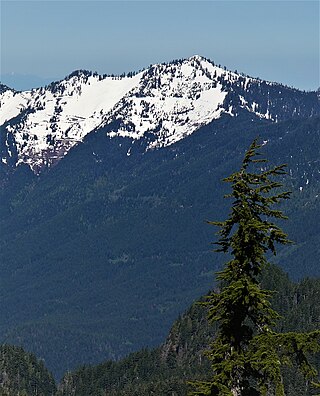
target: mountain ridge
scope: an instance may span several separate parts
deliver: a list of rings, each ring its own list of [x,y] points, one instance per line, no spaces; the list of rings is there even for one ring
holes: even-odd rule
[[[263,151],[272,164],[287,163],[289,175],[282,180],[288,190],[293,191],[293,198],[281,208],[290,218],[286,225],[290,237],[297,243],[280,250],[276,260],[296,279],[319,274],[319,181],[320,117],[311,116],[320,110],[317,93],[306,93],[256,80],[250,83],[249,78],[220,68],[214,80],[209,78],[215,71],[213,63],[208,64],[209,71],[205,71],[206,59],[196,58],[151,66],[139,74],[114,77],[93,75],[86,71],[71,73],[68,82],[64,80],[40,91],[33,91],[31,103],[25,92],[19,93],[4,88],[4,94],[18,103],[18,110],[6,104],[11,118],[1,127],[0,142],[1,155],[0,168],[0,256],[1,284],[0,325],[1,341],[22,345],[44,358],[56,375],[81,363],[94,363],[103,358],[117,359],[146,345],[153,346],[161,342],[174,318],[212,285],[212,276],[222,263],[220,258],[211,259],[210,248],[214,230],[208,229],[204,220],[227,216],[226,203],[222,197],[227,191],[221,180],[236,169],[247,147],[257,135],[264,144]],[[32,122],[41,113],[49,132]],[[39,141],[30,138],[30,131],[40,130]],[[100,116],[101,98],[110,105]],[[89,133],[82,137],[83,125]],[[45,144],[44,152],[35,149]],[[117,89],[122,86],[125,98]],[[69,137],[64,135],[70,126]],[[161,120],[167,129],[161,129]],[[87,104],[85,98],[94,100]]]
[[[0,312],[2,340],[15,344],[19,343],[45,359],[48,365],[57,375],[82,363],[93,363],[104,358],[117,359],[144,346],[152,346],[161,342],[173,320],[195,299],[207,291],[212,282],[213,272],[219,269],[222,257],[213,257],[210,251],[215,230],[205,224],[205,220],[221,220],[227,215],[226,202],[222,197],[228,192],[221,179],[234,171],[250,142],[258,135],[266,142],[262,150],[272,164],[287,163],[290,175],[283,179],[287,189],[293,191],[293,197],[283,209],[290,219],[283,227],[296,243],[279,251],[275,260],[295,278],[318,275],[319,239],[319,161],[320,117],[271,123],[267,120],[253,120],[247,115],[236,118],[226,115],[176,143],[159,150],[145,151],[141,146],[142,155],[125,155],[132,143],[129,138],[116,137],[109,140],[105,128],[90,134],[53,168],[37,177],[31,173],[24,175],[28,168],[18,167],[12,179],[0,192],[1,227],[0,256],[2,280]],[[141,141],[135,141],[138,149]]]
[[[152,65],[140,72],[117,76],[103,75],[85,70],[74,71],[64,79],[30,91],[18,92],[2,85],[0,91],[1,116],[0,120],[2,141],[0,166],[5,167],[25,163],[37,174],[59,162],[73,147],[82,142],[86,135],[102,128],[107,128],[109,138],[120,137],[127,137],[133,140],[146,140],[145,150],[160,148],[174,143],[193,133],[203,126],[225,114],[236,118],[241,112],[246,112],[258,118],[276,122],[293,117],[307,117],[320,114],[319,100],[316,91],[305,92],[276,83],[270,82],[229,71],[200,56],[196,55],[187,59],[182,59],[166,63]],[[132,151],[128,148],[127,155],[131,155]]]

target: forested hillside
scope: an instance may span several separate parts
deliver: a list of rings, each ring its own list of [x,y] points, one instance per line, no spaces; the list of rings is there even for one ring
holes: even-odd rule
[[[35,395],[40,396],[51,396],[55,394],[56,390],[56,386],[53,377],[49,372],[42,361],[38,360],[33,354],[27,353],[20,347],[5,345],[0,345],[0,396],[31,396]]]
[[[119,361],[107,361],[95,366],[86,365],[72,372],[66,373],[58,386],[58,390],[55,394],[55,385],[52,377],[40,361],[20,348],[3,345],[0,349],[0,395],[13,396],[18,394],[28,396],[100,396],[111,395],[149,396],[153,394],[161,396],[185,396],[188,388],[187,381],[197,379],[206,379],[210,374],[210,367],[204,353],[215,332],[215,328],[208,325],[205,307],[197,302],[174,323],[164,344],[154,349],[145,349],[131,354],[127,357]],[[320,279],[305,279],[297,283],[292,282],[284,272],[275,266],[271,266],[264,273],[262,279],[262,286],[268,289],[276,290],[272,299],[272,305],[282,316],[276,327],[279,331],[307,331],[320,328]],[[315,394],[310,388],[306,388],[306,384],[302,377],[298,375],[294,368],[284,370],[287,396],[309,396]],[[320,369],[320,359],[318,355],[317,365]]]
[[[210,254],[210,244],[215,238],[213,229],[206,225],[204,221],[225,217],[227,209],[222,197],[226,190],[220,180],[236,169],[248,144],[258,135],[265,144],[262,151],[272,164],[288,163],[288,174],[283,181],[288,189],[293,191],[292,198],[282,208],[289,217],[284,229],[295,243],[278,251],[277,262],[296,280],[308,275],[319,275],[320,217],[319,193],[320,187],[319,154],[315,148],[320,146],[320,119],[314,118],[273,124],[250,117],[232,118],[227,115],[177,143],[164,149],[146,152],[136,141],[135,154],[125,155],[133,142],[124,138],[107,139],[107,129],[90,134],[82,145],[77,146],[49,172],[36,177],[26,167],[20,166],[0,192],[0,259],[2,276],[0,314],[2,319],[0,329],[2,342],[22,345],[43,359],[57,377],[83,363],[93,364],[104,359],[118,359],[145,346],[156,346],[162,342],[175,318],[212,286],[213,273],[219,268],[222,258]]]
[[[175,322],[165,343],[157,349],[137,352],[118,362],[109,361],[96,366],[84,366],[74,372],[66,374],[59,387],[58,396],[68,396],[74,394],[78,396],[123,395],[148,396],[153,394],[161,396],[185,396],[188,390],[187,381],[197,379],[207,379],[211,372],[209,363],[203,353],[214,335],[215,329],[209,326],[206,319],[206,310],[204,306],[195,302],[190,309]],[[272,300],[272,305],[282,316],[275,329],[282,331],[305,331],[319,329],[320,323],[320,279],[306,279],[298,283],[291,282],[287,275],[275,266],[271,266],[264,273],[262,280],[262,286],[268,289],[276,290]],[[315,393],[306,384],[305,380],[292,368],[284,370],[284,376],[287,396],[309,396]],[[320,356],[317,356],[317,365],[320,369]]]

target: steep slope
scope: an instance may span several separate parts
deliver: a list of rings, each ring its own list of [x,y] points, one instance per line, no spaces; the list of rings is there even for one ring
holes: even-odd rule
[[[24,351],[22,348],[6,345],[0,345],[0,394],[4,396],[15,396],[20,395],[31,396],[35,395],[42,396],[51,396],[55,394],[56,390],[56,386],[53,378],[46,368],[43,362],[39,360],[33,355]]]
[[[153,350],[144,350],[133,354],[118,362],[107,361],[96,366],[84,366],[73,372],[66,374],[59,385],[58,396],[69,396],[74,394],[82,396],[112,395],[127,395],[148,396],[152,394],[161,395],[183,396],[187,395],[187,381],[198,379],[208,379],[211,374],[209,361],[205,357],[204,352],[214,335],[215,329],[207,324],[205,307],[196,303],[175,322],[164,344]],[[276,326],[283,331],[305,331],[318,329],[320,322],[320,308],[318,297],[320,290],[320,279],[305,280],[299,283],[294,283],[281,271],[275,267],[270,267],[265,273],[263,279],[264,287],[277,291],[273,299],[273,307],[284,316]],[[306,384],[302,377],[293,370],[285,369],[284,376],[287,396],[309,396],[315,393]],[[318,365],[320,369],[320,360],[318,356]]]
[[[318,259],[319,255],[319,157],[316,148],[320,146],[320,118],[273,123],[243,114],[235,118],[226,114],[189,136],[160,150],[146,151],[143,141],[124,137],[106,137],[112,125],[108,125],[89,135],[49,172],[36,177],[22,174],[12,180],[10,194],[7,188],[1,194],[0,250],[1,276],[0,332],[4,341],[23,345],[45,359],[49,367],[57,375],[82,363],[93,363],[104,358],[118,358],[147,345],[157,345],[162,341],[174,319],[193,301],[208,290],[212,283],[212,274],[221,263],[210,254],[210,242],[215,239],[213,230],[204,223],[206,219],[225,218],[228,204],[221,198],[226,191],[220,180],[237,168],[246,146],[259,134],[266,143],[264,147],[267,156],[275,165],[287,161],[290,174],[285,180],[287,187],[294,191],[293,198],[285,209],[291,220],[284,227],[297,244],[279,252],[278,261],[297,279],[307,274],[319,275]],[[128,149],[134,147],[132,154],[127,156]]]
[[[8,158],[13,156],[13,152],[17,151],[16,164],[27,163],[37,174],[44,167],[49,167],[67,154],[70,148],[82,141],[83,137],[97,127],[100,123],[104,113],[108,113],[117,102],[129,91],[135,86],[141,77],[141,75],[117,78],[102,76],[81,70],[71,74],[64,80],[51,84],[47,87],[25,92],[15,92],[8,89],[3,92],[0,99],[1,113],[0,125],[3,125],[2,131],[6,136],[7,153],[3,153],[2,162],[7,164]]]
[[[108,127],[108,136],[112,138],[117,136],[130,138],[132,142],[139,140],[143,141],[144,150],[168,146],[195,132],[201,127],[226,114],[235,117],[244,112],[274,122],[291,118],[315,116],[320,113],[319,101],[316,92],[304,92],[275,83],[268,82],[229,71],[200,56],[194,56],[188,59],[175,61],[168,64],[156,64],[137,74],[131,72],[126,76],[103,76],[84,70],[76,71],[61,81],[53,83],[46,87],[24,92],[14,92],[3,85],[0,92],[1,162],[3,168],[27,164],[36,174],[55,164],[62,158],[89,133],[100,127]],[[127,156],[132,152],[128,147]]]

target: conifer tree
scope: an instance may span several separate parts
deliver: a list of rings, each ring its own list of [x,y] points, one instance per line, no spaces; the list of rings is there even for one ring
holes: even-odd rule
[[[272,292],[262,289],[258,277],[267,263],[266,254],[269,250],[276,255],[276,244],[290,244],[287,236],[273,220],[286,218],[281,211],[273,209],[273,205],[289,198],[290,192],[279,192],[281,184],[273,179],[286,173],[284,164],[267,170],[265,166],[266,160],[259,158],[261,145],[255,140],[246,153],[240,170],[223,180],[231,184],[232,192],[226,196],[234,199],[230,216],[225,222],[208,222],[220,228],[217,252],[231,253],[231,259],[218,274],[217,278],[220,282],[220,291],[210,295],[205,303],[208,307],[208,318],[210,322],[218,324],[218,330],[207,354],[212,366],[212,379],[206,382],[193,382],[191,395],[232,396],[285,396],[281,367],[297,365],[308,383],[320,388],[319,382],[315,383],[318,373],[308,360],[309,354],[320,350],[320,330],[307,333],[278,333],[272,330],[279,315],[271,307],[270,299]],[[249,168],[261,164],[259,173],[251,173]]]

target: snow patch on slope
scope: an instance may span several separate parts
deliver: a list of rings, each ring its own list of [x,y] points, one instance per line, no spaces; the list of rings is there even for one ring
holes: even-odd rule
[[[52,162],[62,157],[76,144],[82,141],[84,136],[99,126],[101,122],[103,114],[107,113],[124,95],[136,85],[142,75],[138,75],[131,77],[117,78],[109,77],[100,80],[97,76],[90,76],[84,83],[77,75],[66,81],[59,82],[54,90],[41,88],[31,91],[14,94],[10,91],[6,91],[1,99],[4,109],[1,108],[1,124],[25,111],[25,115],[20,123],[16,123],[7,127],[7,131],[14,134],[19,156],[18,163],[27,163],[37,172],[43,165],[50,166]]]
[[[222,106],[227,94],[223,89],[222,85],[213,80],[212,72],[221,75],[221,69],[213,66],[208,62],[205,66],[211,67],[211,71],[205,70],[201,64],[201,58],[194,57],[184,61],[181,65],[155,65],[146,71],[138,86],[129,92],[122,101],[114,108],[113,113],[105,122],[106,125],[112,119],[121,120],[121,127],[108,133],[110,137],[120,136],[135,139],[140,139],[148,132],[157,131],[157,138],[149,144],[149,148],[156,148],[168,146],[191,134],[202,126],[219,117],[225,110]]]
[[[31,91],[21,92],[16,92],[12,90],[7,90],[0,95],[0,125],[3,125],[7,121],[15,117],[22,111],[25,109],[32,96]]]

